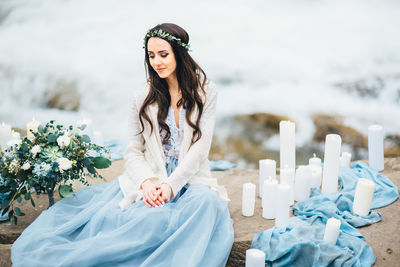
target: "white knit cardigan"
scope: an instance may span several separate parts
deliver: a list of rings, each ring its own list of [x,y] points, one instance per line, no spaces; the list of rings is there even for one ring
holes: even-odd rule
[[[142,104],[148,93],[148,88],[136,94],[133,100],[133,111],[130,126],[129,138],[124,158],[125,162],[125,170],[123,174],[118,177],[121,190],[125,198],[120,203],[120,207],[123,209],[127,207],[132,203],[141,199],[142,195],[140,188],[143,181],[150,179],[157,183],[162,182],[169,184],[172,189],[173,197],[177,194],[185,184],[203,184],[218,192],[222,199],[228,200],[228,196],[224,187],[218,185],[216,179],[211,176],[210,168],[208,157],[212,139],[215,121],[216,111],[217,93],[209,83],[205,89],[206,93],[205,95],[200,91],[204,106],[199,126],[201,130],[202,134],[201,138],[194,144],[190,147],[193,134],[193,130],[185,120],[184,127],[184,135],[179,155],[179,161],[177,167],[168,178],[165,166],[165,158],[159,133],[159,126],[157,118],[158,107],[156,103],[148,106],[147,112],[153,124],[153,132],[150,134],[150,124],[144,119],[144,130],[142,134],[138,134],[142,128],[139,119],[139,111]],[[195,108],[191,116],[191,121],[194,122],[198,114],[198,109]]]

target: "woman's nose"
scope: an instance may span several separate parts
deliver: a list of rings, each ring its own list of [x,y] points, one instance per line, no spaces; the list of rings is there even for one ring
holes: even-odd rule
[[[155,66],[156,65],[160,65],[161,63],[161,61],[159,57],[157,56],[155,56],[153,60]]]

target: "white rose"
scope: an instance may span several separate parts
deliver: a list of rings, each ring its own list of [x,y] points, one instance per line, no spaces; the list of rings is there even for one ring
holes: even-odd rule
[[[57,142],[61,149],[62,148],[63,148],[69,145],[70,141],[70,137],[68,137],[68,136],[64,134],[64,135],[61,136],[57,138]]]
[[[36,157],[37,154],[41,152],[41,148],[40,145],[36,145],[32,147],[31,152],[33,155],[33,157]]]
[[[22,166],[21,168],[24,170],[26,170],[30,169],[31,166],[29,162],[27,160]]]
[[[16,174],[18,171],[20,167],[18,162],[15,158],[14,160],[12,160],[9,166],[9,168],[11,171],[12,172]]]
[[[70,169],[72,166],[72,161],[71,161],[66,158],[58,158],[57,161],[58,165],[59,163],[59,168],[61,173],[66,170]]]

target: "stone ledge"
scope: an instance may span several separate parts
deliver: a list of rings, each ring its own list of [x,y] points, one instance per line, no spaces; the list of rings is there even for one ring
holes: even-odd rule
[[[233,169],[222,172],[213,172],[213,176],[217,178],[219,183],[226,187],[230,198],[229,209],[234,222],[235,240],[233,247],[231,251],[227,266],[244,266],[245,252],[250,246],[253,235],[258,232],[270,228],[274,225],[274,220],[266,220],[262,218],[261,199],[256,197],[255,215],[251,217],[245,217],[241,215],[242,183],[251,182],[256,184],[258,193],[258,170],[240,169]],[[357,229],[365,236],[366,241],[372,248],[377,258],[375,266],[396,266],[400,260],[400,233],[398,230],[398,223],[400,220],[400,201],[398,200],[389,206],[376,210],[381,212],[383,218],[381,222]],[[33,208],[30,203],[26,202],[22,203],[21,210],[27,214],[23,217],[19,217],[18,225],[12,225],[8,222],[0,223],[0,244],[0,262],[0,266],[11,266],[10,257],[10,253],[11,243],[15,241],[22,232],[48,205],[47,195],[41,195],[35,197],[36,208]],[[400,158],[385,158],[385,170],[383,174],[389,177],[396,186],[400,187]],[[123,161],[115,161],[109,169],[100,171],[106,181],[110,181],[122,173],[124,166]],[[92,184],[104,182],[105,181],[97,179],[89,182]],[[59,200],[58,194],[54,200]],[[75,184],[74,187],[79,187],[79,184]]]
[[[0,267],[2,267],[11,266],[10,251],[12,244],[0,244]]]

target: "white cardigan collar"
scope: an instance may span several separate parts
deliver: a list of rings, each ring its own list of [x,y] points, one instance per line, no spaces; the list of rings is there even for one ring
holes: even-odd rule
[[[146,125],[143,134],[145,140],[148,144],[149,149],[154,158],[159,165],[158,167],[163,170],[165,169],[165,156],[163,152],[162,144],[161,139],[159,133],[159,127],[157,115],[158,111],[158,104],[154,103],[148,106],[148,114],[150,119],[153,123],[153,131],[154,132],[150,133],[150,126],[147,121],[145,121]],[[191,142],[193,135],[193,129],[187,122],[185,117],[184,130],[184,135],[179,155],[179,160],[182,160],[190,147]],[[195,108],[191,115],[191,120],[194,121],[197,117],[199,109]]]

